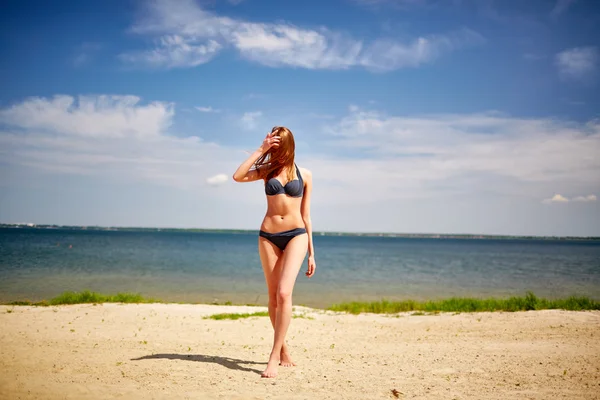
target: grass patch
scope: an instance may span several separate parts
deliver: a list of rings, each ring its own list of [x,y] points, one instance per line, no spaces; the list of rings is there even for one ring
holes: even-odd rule
[[[350,302],[331,305],[327,310],[357,314],[364,312],[382,314],[394,314],[402,312],[413,312],[413,315],[433,314],[441,312],[452,312],[456,313],[467,312],[498,311],[518,311],[552,309],[559,309],[575,311],[588,310],[600,310],[600,302],[587,297],[573,296],[567,298],[551,300],[537,297],[531,292],[527,292],[525,296],[515,296],[507,298],[490,298],[484,299],[455,297],[447,299],[434,301],[416,301],[412,300],[396,301],[383,300],[374,302]],[[25,300],[11,302],[5,304],[14,306],[21,305],[46,306],[91,303],[163,303],[161,300],[143,297],[140,293],[119,293],[112,295],[107,295],[86,290],[79,292],[67,291],[54,298],[37,302],[32,302]],[[229,314],[225,313],[212,315],[204,318],[219,320],[229,319],[234,320],[244,318],[268,316],[268,312]],[[313,319],[312,317],[297,313],[293,318],[300,318]],[[225,304],[232,304],[228,300]]]
[[[48,304],[44,301],[36,303],[33,303],[29,301],[25,300],[26,301],[14,301],[7,304],[12,305],[43,305],[41,304],[42,302],[44,306]]]
[[[147,303],[160,302],[160,300],[148,298],[144,298],[142,295],[134,293],[118,293],[114,295],[106,295],[86,290],[81,292],[77,292],[67,291],[47,301],[45,300],[39,302],[21,301],[15,301],[7,304],[12,305],[26,305],[43,306],[58,305],[73,304],[96,303]]]
[[[244,318],[257,317],[268,317],[269,315],[267,311],[262,312],[248,313],[226,313],[216,314],[208,316],[203,317],[203,319],[225,320],[227,319],[232,320],[236,320]]]
[[[268,317],[269,315],[267,311],[260,311],[262,312],[246,313],[225,313],[215,314],[208,316],[203,317],[203,319],[226,320],[236,320],[244,318],[259,317]],[[298,319],[296,318],[314,320],[313,317],[302,314],[296,314],[291,317],[295,319]]]
[[[293,317],[291,318],[298,319],[303,319],[314,320],[315,318],[309,315],[303,314],[295,314],[291,316]]]
[[[65,292],[49,301],[50,305],[74,304],[93,303],[142,303],[159,302],[158,300],[145,298],[139,294],[133,293],[118,293],[114,295],[106,295],[85,290],[81,292]]]
[[[327,310],[347,312],[357,314],[363,312],[383,314],[390,314],[402,312],[472,312],[495,311],[519,311],[553,309],[559,309],[576,311],[587,310],[600,310],[600,302],[586,297],[573,296],[563,299],[550,300],[538,297],[528,291],[525,297],[510,297],[506,299],[492,298],[484,299],[455,297],[443,300],[422,302],[411,300],[399,301],[353,302],[334,304]]]

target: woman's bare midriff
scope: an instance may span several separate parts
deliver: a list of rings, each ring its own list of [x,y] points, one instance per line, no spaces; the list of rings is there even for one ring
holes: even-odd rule
[[[265,232],[274,233],[285,231],[297,228],[305,228],[301,213],[301,206],[302,198],[290,197],[284,194],[279,194],[274,196],[267,196],[267,212],[264,218],[260,229]]]

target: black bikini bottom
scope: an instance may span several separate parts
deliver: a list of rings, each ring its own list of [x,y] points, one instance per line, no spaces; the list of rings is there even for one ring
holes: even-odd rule
[[[296,228],[290,230],[274,233],[269,233],[261,230],[259,233],[259,236],[264,237],[275,245],[281,250],[283,251],[291,240],[298,235],[306,233],[306,228]]]

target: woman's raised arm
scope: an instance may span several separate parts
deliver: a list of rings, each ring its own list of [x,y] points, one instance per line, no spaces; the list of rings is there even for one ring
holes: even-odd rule
[[[257,170],[250,170],[252,166],[262,155],[272,147],[277,148],[280,142],[280,136],[273,136],[272,132],[267,134],[260,147],[240,165],[233,175],[234,182],[249,182],[258,180],[260,177]]]

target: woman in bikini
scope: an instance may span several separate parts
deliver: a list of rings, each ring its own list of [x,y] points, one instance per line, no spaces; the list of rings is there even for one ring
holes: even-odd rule
[[[294,366],[285,339],[292,314],[292,293],[297,276],[308,251],[308,268],[305,276],[312,277],[316,269],[310,213],[310,200],[312,188],[312,173],[306,169],[299,169],[294,162],[295,152],[295,142],[291,131],[284,127],[275,127],[266,136],[262,144],[234,173],[233,178],[236,182],[264,181],[267,198],[267,211],[261,226],[258,241],[259,254],[267,285],[269,297],[268,310],[274,330],[274,342],[267,366],[261,377],[271,378],[277,376],[277,366]]]

